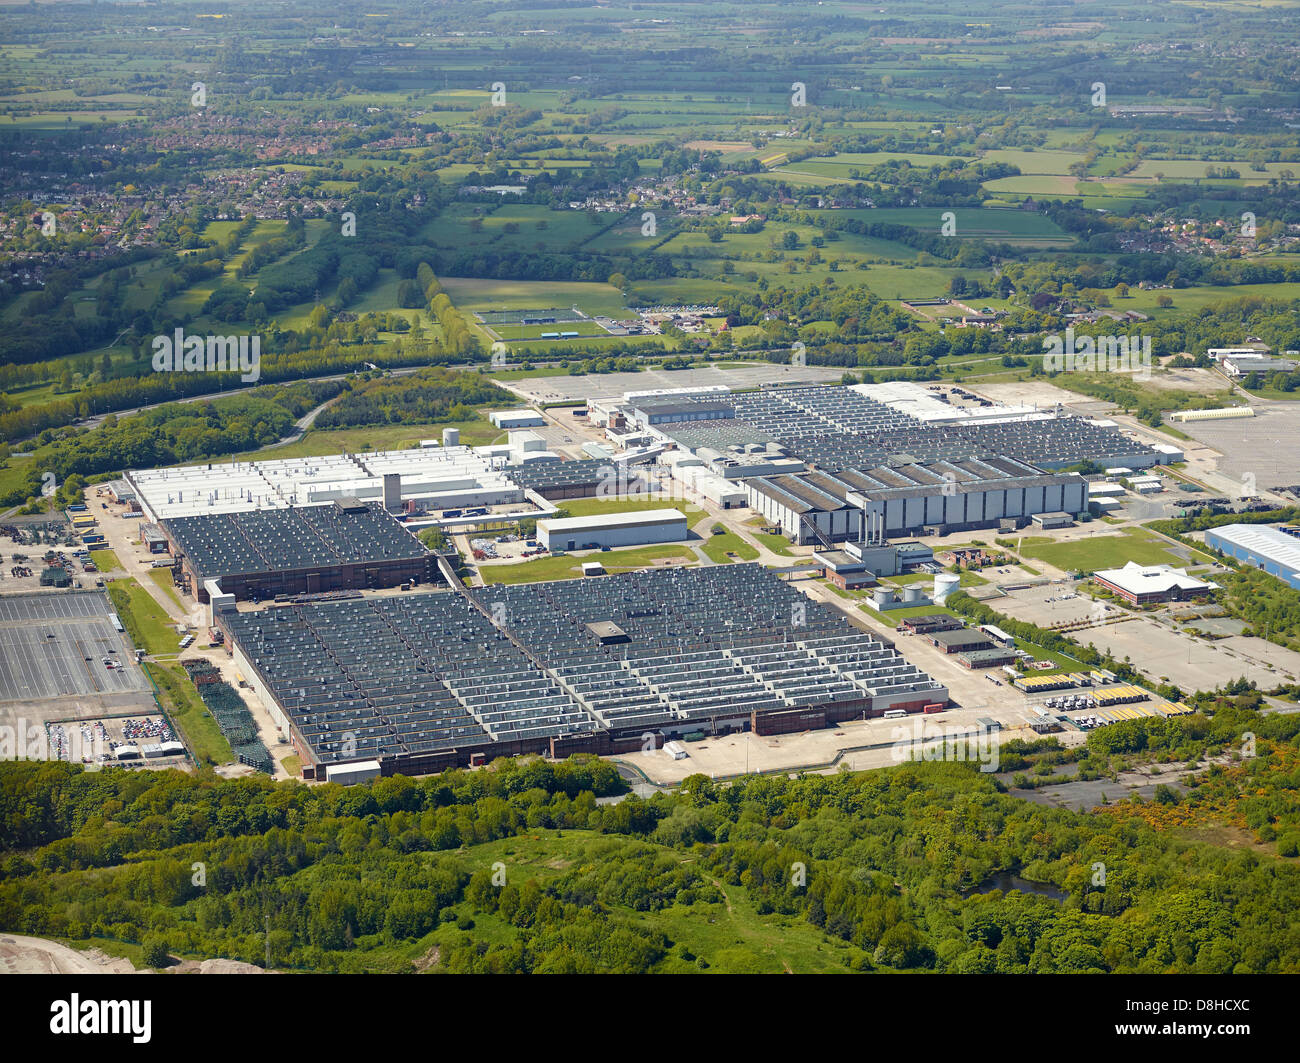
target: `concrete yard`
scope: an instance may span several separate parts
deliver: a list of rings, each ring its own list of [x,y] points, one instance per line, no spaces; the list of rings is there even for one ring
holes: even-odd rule
[[[1010,591],[989,604],[997,611],[1018,620],[1045,627],[1060,623],[1101,617],[1096,611],[1099,604],[1104,608],[1106,617],[1118,615],[1121,611],[1118,607],[1099,603],[1075,590],[1070,584],[1054,583]]]
[[[1214,642],[1189,636],[1147,619],[1134,620],[1078,632],[1075,637],[1122,660],[1127,657],[1135,666],[1154,679],[1166,679],[1185,690],[1212,690],[1237,677],[1253,680],[1263,687],[1274,687],[1280,682],[1295,682],[1300,675],[1300,654],[1257,638],[1233,636]]]
[[[118,694],[148,690],[148,682],[135,660],[126,636],[117,630],[111,619],[115,614],[106,594],[94,592],[51,592],[0,597],[0,703],[102,694]]]
[[[591,399],[620,398],[626,391],[698,387],[720,385],[736,388],[750,388],[769,383],[793,384],[838,381],[843,373],[843,368],[831,367],[778,365],[762,362],[730,369],[712,367],[670,371],[650,368],[640,372],[626,372],[572,377],[561,375],[496,381],[502,386],[529,402],[585,401]]]
[[[1223,455],[1218,462],[1217,472],[1236,485],[1238,495],[1251,485],[1248,476],[1253,477],[1254,487],[1262,491],[1275,486],[1286,486],[1300,482],[1300,474],[1296,467],[1296,440],[1300,435],[1300,403],[1288,402],[1254,401],[1255,417],[1186,422],[1177,424],[1178,429]]]

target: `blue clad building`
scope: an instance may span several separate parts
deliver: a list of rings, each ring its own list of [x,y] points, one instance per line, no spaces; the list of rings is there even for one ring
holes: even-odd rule
[[[1205,534],[1206,545],[1231,557],[1260,569],[1284,581],[1293,588],[1300,589],[1300,540],[1274,527],[1258,525],[1234,524],[1208,530]]]

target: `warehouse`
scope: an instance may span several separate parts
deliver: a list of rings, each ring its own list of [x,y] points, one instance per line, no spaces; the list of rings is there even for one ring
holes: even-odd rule
[[[238,461],[128,472],[148,521],[156,522],[169,518],[276,509],[327,502],[347,497],[384,503],[392,513],[411,500],[423,509],[510,504],[524,501],[524,492],[502,474],[500,461],[466,447],[435,447],[256,461]]]
[[[837,609],[807,598],[758,564],[632,572],[595,579],[474,588],[287,606],[219,615],[229,652],[303,760],[303,778],[348,781],[380,774],[424,774],[500,756],[537,753],[558,758],[581,752],[605,755],[642,749],[647,730],[666,741],[691,733],[775,733],[948,704],[948,690],[910,664],[890,645],[849,623]],[[801,621],[790,638],[797,604]]]
[[[609,490],[612,484],[617,484],[619,493],[636,490],[641,481],[635,477],[619,477],[616,468],[610,461],[593,458],[575,461],[554,461],[507,467],[501,473],[524,490],[531,491],[547,500],[554,500],[595,496],[603,490]]]
[[[1077,473],[1047,473],[1017,459],[992,456],[954,461],[916,462],[831,473],[820,471],[746,481],[750,506],[800,544],[861,539],[865,522],[888,536],[911,534],[939,534],[968,529],[997,527],[1004,518],[1027,518],[1039,513],[1079,513],[1086,510],[1087,484]]]
[[[726,399],[658,398],[635,401],[629,408],[631,422],[644,429],[652,425],[697,421],[709,421],[729,419],[735,416],[734,406]]]
[[[1277,577],[1295,589],[1300,589],[1300,541],[1275,527],[1267,526],[1235,524],[1207,530],[1204,535],[1207,546]]]
[[[208,581],[218,581],[223,593],[239,599],[263,599],[280,595],[395,586],[407,582],[426,582],[434,577],[430,551],[380,506],[351,499],[324,505],[247,513],[182,517],[163,521],[162,528],[181,564],[183,589],[201,602],[209,601]]]
[[[1207,594],[1217,588],[1215,584],[1206,582],[1188,575],[1186,570],[1166,565],[1144,566],[1130,560],[1123,568],[1097,571],[1092,575],[1095,581],[1132,605],[1140,605],[1183,600]]]
[[[963,628],[929,633],[927,636],[932,644],[946,654],[953,654],[961,652],[970,652],[998,648],[987,634],[976,629]]]
[[[546,421],[538,411],[529,409],[517,409],[513,410],[493,411],[489,413],[489,420],[495,427],[504,430],[545,426]]]
[[[989,649],[961,651],[955,655],[957,661],[965,667],[974,670],[985,670],[1003,666],[1012,663],[1016,658],[1016,652],[1011,649],[1001,647]]]
[[[542,545],[552,551],[567,551],[607,547],[631,546],[684,541],[688,536],[687,517],[676,509],[649,509],[629,512],[566,518],[550,518],[537,521],[537,536]]]
[[[678,463],[672,467],[673,478],[692,489],[698,494],[725,509],[742,508],[748,504],[748,493],[743,485],[715,474],[702,465],[691,465]]]

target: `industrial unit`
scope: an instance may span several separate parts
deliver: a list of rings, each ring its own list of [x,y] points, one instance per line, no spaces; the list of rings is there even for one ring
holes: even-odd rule
[[[947,532],[975,528],[997,527],[1004,518],[1027,519],[1038,513],[1078,513],[1087,509],[1087,483],[1076,473],[1046,473],[1014,458],[993,457],[891,466],[759,478],[746,482],[751,506],[797,542],[838,542],[863,538],[870,524],[885,535]]]
[[[201,602],[209,602],[211,582],[219,583],[222,593],[238,599],[269,598],[281,594],[317,593],[335,590],[388,587],[408,582],[426,582],[434,577],[430,551],[380,506],[352,499],[323,505],[251,512],[183,517],[165,520],[161,527],[180,566],[182,588]]]
[[[651,509],[645,510],[580,517],[543,519],[537,522],[537,536],[542,545],[553,551],[578,550],[591,548],[641,545],[682,541],[688,537],[687,517],[676,509]]]
[[[230,653],[303,759],[305,778],[349,780],[381,774],[422,774],[502,755],[537,753],[561,757],[577,752],[604,754],[642,749],[647,729],[666,740],[703,730],[715,733],[748,729],[767,735],[899,711],[921,712],[948,704],[948,690],[902,658],[891,645],[851,624],[834,608],[806,597],[757,564],[635,572],[595,579],[450,590],[218,614]]]
[[[1300,541],[1275,527],[1257,525],[1233,524],[1205,531],[1205,542],[1207,546],[1277,577],[1295,589],[1300,589]]]
[[[529,409],[516,409],[514,410],[492,411],[488,415],[490,423],[500,429],[504,430],[544,426],[546,422],[543,416],[537,411]]]
[[[129,472],[126,477],[133,486],[148,520],[158,522],[166,518],[286,508],[350,498],[382,503],[390,512],[399,512],[408,501],[426,509],[523,503],[525,491],[503,474],[504,460],[467,447],[430,446],[404,450],[189,466]]]

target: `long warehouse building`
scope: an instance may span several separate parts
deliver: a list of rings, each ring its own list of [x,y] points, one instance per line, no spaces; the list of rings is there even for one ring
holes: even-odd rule
[[[1300,540],[1274,527],[1242,524],[1233,524],[1207,530],[1204,535],[1207,546],[1277,577],[1293,588],[1300,589]]]
[[[538,540],[548,549],[554,551],[579,550],[591,548],[644,545],[684,541],[688,535],[687,517],[676,509],[651,509],[637,511],[579,517],[542,519],[537,522]]]
[[[1079,474],[1046,472],[1024,462],[1001,456],[830,472],[822,471],[753,479],[746,482],[750,505],[801,545],[821,539],[833,542],[858,539],[868,532],[897,536],[996,527],[1006,518],[1022,522],[1037,514],[1061,512],[1076,514],[1087,510],[1087,483]]]

